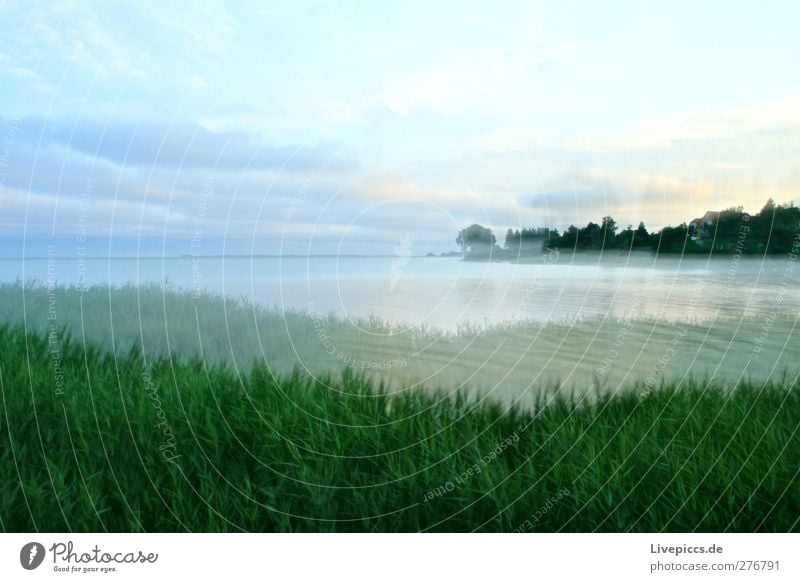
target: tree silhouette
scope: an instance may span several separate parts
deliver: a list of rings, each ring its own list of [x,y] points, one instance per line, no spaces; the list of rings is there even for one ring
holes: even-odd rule
[[[464,254],[475,251],[484,252],[490,251],[496,244],[496,238],[490,229],[477,224],[472,225],[460,231],[456,240],[457,244],[461,247]]]

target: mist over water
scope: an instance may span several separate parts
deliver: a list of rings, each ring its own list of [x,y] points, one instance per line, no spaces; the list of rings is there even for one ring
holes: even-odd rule
[[[156,283],[187,292],[207,291],[236,299],[243,297],[258,305],[286,310],[310,311],[345,318],[377,317],[386,322],[421,325],[452,332],[467,323],[480,325],[515,322],[561,323],[601,317],[652,319],[671,321],[708,321],[716,318],[759,317],[780,309],[781,314],[800,314],[800,293],[794,263],[785,256],[724,258],[657,257],[645,252],[626,255],[592,253],[536,259],[524,264],[463,261],[459,258],[376,256],[134,258],[86,259],[84,265],[65,257],[0,260],[2,282],[54,280],[60,285],[140,285]]]
[[[797,317],[800,312],[800,291],[796,283],[795,262],[788,257],[699,259],[634,253],[629,256],[592,254],[533,257],[527,264],[471,262],[451,257],[240,257],[87,259],[82,265],[70,258],[3,260],[0,317],[8,323],[25,321],[27,329],[51,332],[54,324],[84,341],[121,353],[135,346],[150,358],[169,355],[230,363],[242,370],[259,361],[279,375],[298,370],[316,377],[354,369],[399,392],[420,387],[466,392],[525,406],[536,393],[555,387],[575,393],[657,387],[662,382],[712,381],[731,386],[745,379],[777,381],[800,372]]]

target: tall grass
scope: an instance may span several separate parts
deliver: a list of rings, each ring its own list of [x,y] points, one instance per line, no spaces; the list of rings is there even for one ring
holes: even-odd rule
[[[800,514],[800,437],[800,393],[796,376],[776,383],[740,383],[733,391],[699,383],[669,384],[648,392],[637,388],[583,402],[540,390],[530,411],[416,388],[394,395],[349,370],[334,378],[299,373],[275,375],[261,362],[244,371],[223,362],[211,363],[201,359],[143,358],[139,349],[115,353],[56,334],[52,336],[0,326],[0,390],[3,424],[0,439],[0,528],[5,531],[516,531],[796,531]]]

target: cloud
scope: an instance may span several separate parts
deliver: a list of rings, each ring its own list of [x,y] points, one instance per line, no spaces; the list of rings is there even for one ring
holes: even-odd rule
[[[768,196],[754,201],[735,189],[735,181],[699,177],[687,179],[656,171],[640,169],[622,174],[597,168],[569,171],[546,180],[538,192],[521,196],[521,202],[533,210],[529,217],[535,226],[550,226],[562,229],[571,224],[582,226],[590,221],[597,222],[604,215],[613,215],[621,225],[635,225],[642,220],[651,229],[688,221],[707,210],[719,210],[743,203],[750,206],[749,210],[756,211]]]
[[[594,136],[584,136],[569,140],[561,144],[565,149],[580,152],[604,153],[639,150],[660,149],[675,144],[691,142],[718,142],[724,140],[741,140],[760,135],[768,135],[778,132],[789,135],[789,139],[796,143],[800,132],[800,94],[789,97],[740,107],[720,108],[654,117],[625,130],[610,134]]]
[[[249,170],[278,169],[282,171],[310,171],[323,166],[333,171],[353,167],[353,160],[344,160],[331,144],[310,146],[275,146],[258,140],[255,136],[243,132],[225,131],[213,132],[193,122],[179,121],[172,123],[153,121],[142,122],[115,120],[105,123],[98,120],[80,120],[75,123],[59,120],[36,118],[26,118],[20,122],[19,140],[35,147],[52,146],[106,160],[121,165],[148,168],[160,167],[177,168],[198,168],[232,170]]]

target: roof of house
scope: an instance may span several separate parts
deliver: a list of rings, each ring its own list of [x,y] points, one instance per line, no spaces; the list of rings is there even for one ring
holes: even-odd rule
[[[699,225],[704,222],[715,222],[719,219],[720,211],[707,211],[703,216],[698,218],[694,218],[689,224]]]

